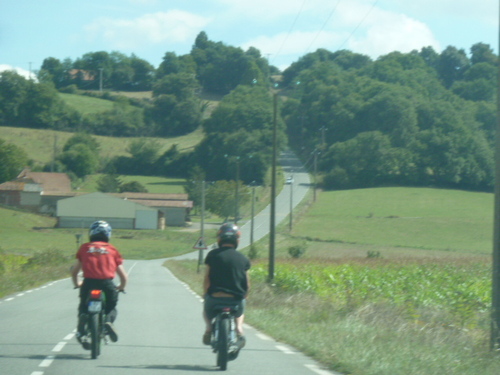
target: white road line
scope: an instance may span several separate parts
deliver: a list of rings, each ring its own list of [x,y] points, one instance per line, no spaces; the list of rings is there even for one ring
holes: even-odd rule
[[[288,348],[284,346],[278,345],[276,345],[276,349],[277,348],[286,354],[294,354],[294,352]]]
[[[4,301],[11,301],[15,299],[12,297],[10,298],[8,298]]]
[[[59,352],[63,349],[66,344],[66,342],[61,342],[57,344],[52,350],[54,352]]]
[[[17,294],[16,297],[20,297],[24,296],[24,293],[19,293],[21,294]]]
[[[75,333],[70,333],[72,334],[68,334],[64,339],[65,340],[71,340],[75,335]]]
[[[47,356],[46,359],[45,359],[40,363],[39,367],[49,367],[51,365],[55,358],[54,356]]]
[[[308,364],[307,364],[304,366],[308,368],[312,371],[318,374],[319,375],[333,375],[338,373],[333,373],[329,371],[321,369],[316,365]]]
[[[263,340],[268,341],[272,341],[274,340],[270,337],[262,333],[256,333],[256,336]]]
[[[40,371],[34,371],[36,372],[32,372],[31,375],[43,375],[44,373]]]
[[[130,269],[126,272],[130,275],[133,269],[137,264],[137,262],[136,262],[129,268]]]

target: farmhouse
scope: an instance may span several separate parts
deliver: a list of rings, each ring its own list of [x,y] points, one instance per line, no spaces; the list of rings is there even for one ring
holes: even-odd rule
[[[11,206],[19,207],[33,211],[48,214],[55,214],[56,202],[60,199],[75,195],[71,189],[71,182],[69,176],[64,173],[32,172],[29,168],[25,168],[17,177],[15,180],[10,181],[0,184],[0,204]]]
[[[112,194],[115,196],[150,207],[157,209],[163,214],[166,226],[184,226],[186,223],[186,218],[188,217],[193,206],[193,202],[188,199],[188,194],[165,194],[143,193],[124,192],[119,194]]]
[[[57,216],[58,222],[57,226],[63,228],[88,228],[95,220],[104,220],[110,223],[113,228],[120,229],[163,229],[163,214],[157,209],[99,192],[63,199],[57,201]]]

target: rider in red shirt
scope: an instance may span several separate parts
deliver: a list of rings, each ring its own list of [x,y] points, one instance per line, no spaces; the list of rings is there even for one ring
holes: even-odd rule
[[[116,306],[118,301],[118,291],[124,291],[127,282],[128,276],[123,266],[123,260],[121,255],[117,249],[109,242],[112,230],[110,225],[104,221],[96,221],[91,226],[89,230],[89,236],[90,242],[82,244],[76,255],[77,260],[72,268],[72,278],[75,288],[80,288],[79,321],[78,319],[77,337],[78,341],[86,348],[86,343],[82,340],[87,310],[86,300],[90,290],[95,289],[104,290],[106,301],[106,322],[105,324],[107,333],[113,343],[119,339],[113,324],[117,314]],[[118,287],[113,282],[116,272],[120,279],[120,283]],[[78,280],[78,273],[83,270],[83,282]]]

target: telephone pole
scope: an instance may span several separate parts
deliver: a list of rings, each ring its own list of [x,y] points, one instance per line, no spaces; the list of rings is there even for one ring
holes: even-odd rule
[[[497,117],[495,147],[495,169],[494,210],[493,246],[492,298],[491,325],[491,329],[490,346],[492,350],[498,349],[500,344],[500,65],[498,65],[497,78]],[[500,36],[500,28],[499,30],[499,38]],[[499,48],[500,46],[500,38],[499,40]]]
[[[271,191],[270,214],[270,225],[269,248],[269,258],[268,281],[271,282],[274,280],[275,264],[275,227],[276,205],[276,174],[277,152],[277,95],[275,92],[273,95],[273,147],[272,162]]]

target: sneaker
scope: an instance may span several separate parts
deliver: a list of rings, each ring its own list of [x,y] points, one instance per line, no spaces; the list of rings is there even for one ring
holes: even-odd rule
[[[77,340],[82,346],[85,350],[89,350],[91,349],[91,345],[90,344],[87,340],[86,336],[82,334],[79,332],[76,333],[76,338]]]
[[[246,340],[245,336],[241,335],[238,335],[238,340],[237,344],[239,349],[242,349],[246,344]]]
[[[116,330],[111,322],[106,322],[105,325],[106,334],[107,334],[112,342],[117,342],[118,340],[118,335]]]
[[[84,334],[81,332],[85,332],[85,330],[87,322],[88,319],[86,314],[80,314],[78,318],[77,331],[81,333],[82,336]]]
[[[211,332],[205,332],[203,336],[203,340],[202,340],[204,345],[211,345]]]

